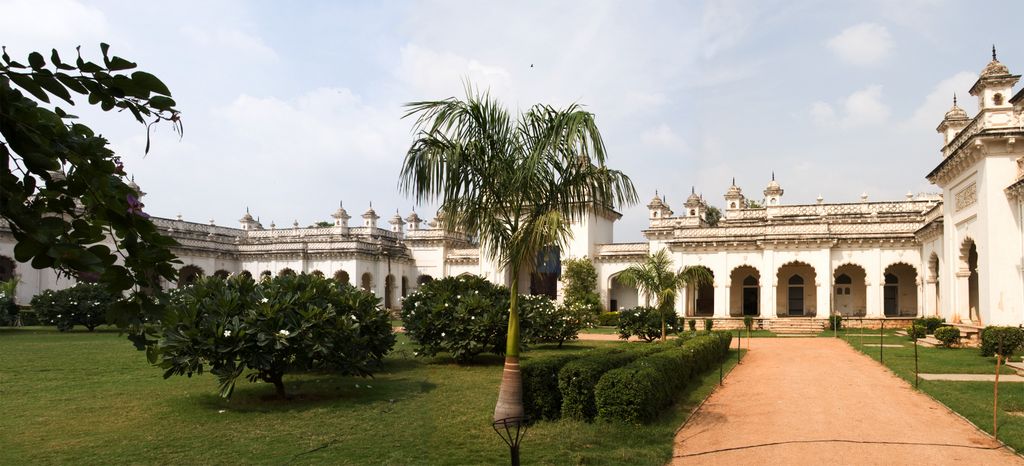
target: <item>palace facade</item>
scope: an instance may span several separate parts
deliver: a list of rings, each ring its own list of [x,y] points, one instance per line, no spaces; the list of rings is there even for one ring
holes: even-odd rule
[[[667,249],[677,265],[706,267],[714,277],[713,284],[684,290],[676,308],[680,315],[719,318],[754,316],[772,323],[799,317],[825,318],[831,314],[870,318],[900,318],[936,315],[963,325],[1024,325],[1024,138],[1019,146],[1015,138],[1024,136],[1024,92],[1011,92],[1019,78],[993,56],[969,92],[978,100],[979,112],[972,117],[954,103],[936,128],[944,140],[936,166],[926,176],[942,193],[909,195],[904,199],[881,202],[830,203],[786,205],[783,187],[773,178],[753,202],[734,182],[724,194],[723,216],[714,225],[708,224],[708,202],[692,192],[675,213],[666,197],[655,196],[648,204],[649,226],[643,232],[645,243],[615,243],[612,228],[621,215],[612,211],[595,212],[573,226],[573,241],[537,273],[514,277],[488,260],[469,236],[445,231],[442,218],[426,222],[414,212],[404,218],[396,212],[381,228],[381,217],[370,207],[357,225],[350,225],[351,215],[339,206],[329,227],[264,226],[246,212],[237,228],[154,217],[157,226],[181,243],[175,252],[183,262],[182,279],[199,274],[230,273],[275,274],[287,268],[299,272],[320,272],[375,292],[387,308],[399,308],[402,298],[430,279],[469,273],[503,284],[519,279],[521,290],[559,296],[559,260],[586,256],[592,259],[599,274],[599,291],[608,311],[644,304],[646,297],[616,281],[619,273],[656,250]],[[0,280],[16,274],[20,277],[19,302],[25,304],[41,290],[72,285],[49,270],[36,270],[12,260],[14,242],[10,232],[0,225]]]

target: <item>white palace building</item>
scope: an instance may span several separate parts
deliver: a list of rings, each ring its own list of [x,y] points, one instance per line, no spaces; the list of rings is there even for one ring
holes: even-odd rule
[[[1019,77],[993,57],[969,92],[979,102],[979,112],[972,117],[954,103],[936,127],[943,139],[940,159],[926,176],[942,193],[882,202],[824,203],[786,205],[781,185],[773,179],[753,204],[735,184],[727,189],[722,218],[714,227],[704,220],[708,205],[700,196],[691,195],[674,212],[665,198],[655,196],[648,205],[650,222],[641,243],[615,243],[612,224],[621,217],[613,211],[596,212],[574,226],[572,244],[557,253],[559,258],[591,257],[598,271],[600,293],[608,311],[642,305],[644,297],[615,280],[618,273],[657,250],[668,249],[677,266],[704,266],[715,276],[712,285],[685,290],[676,308],[681,315],[724,319],[755,315],[766,327],[833,314],[871,319],[937,316],[965,325],[1024,325],[1024,91],[1012,94]],[[518,278],[522,290],[558,296],[558,265],[514,278],[491,262],[467,236],[444,231],[437,218],[427,224],[414,212],[404,218],[396,212],[382,229],[380,217],[371,207],[354,226],[346,209],[338,208],[329,227],[265,227],[246,212],[237,228],[155,217],[155,224],[181,244],[175,251],[188,269],[181,275],[227,273],[275,274],[288,267],[297,272],[321,272],[375,292],[388,308],[400,307],[401,299],[429,279],[469,273],[503,284]],[[40,290],[71,285],[51,270],[36,270],[13,261],[14,238],[0,225],[0,280],[20,275],[19,302],[25,304]]]

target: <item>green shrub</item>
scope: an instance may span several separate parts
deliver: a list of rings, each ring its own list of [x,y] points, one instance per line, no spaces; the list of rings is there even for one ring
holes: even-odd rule
[[[694,376],[713,366],[727,355],[732,335],[726,332],[716,332],[691,338],[678,347],[637,359],[626,366],[610,370],[602,376],[595,388],[595,404],[599,419],[635,423],[649,422],[671,404]]]
[[[711,319],[704,319],[703,324],[704,322],[704,330],[707,331],[711,331],[713,327],[714,321]]]
[[[172,298],[160,327],[162,337],[156,348],[151,348],[150,356],[165,370],[164,376],[201,374],[206,368],[219,379],[221,396],[229,398],[238,379],[244,376],[251,381],[260,380],[274,384],[279,397],[285,397],[283,377],[286,373],[302,370],[330,370],[344,375],[371,376],[395,343],[388,312],[382,308],[376,295],[350,287],[340,287],[332,280],[310,275],[283,274],[257,283],[248,277],[237,275],[225,280],[212,277],[198,279],[193,285],[177,292]]]
[[[102,285],[87,283],[79,283],[72,287],[59,290],[47,290],[33,297],[30,304],[41,324],[46,325],[55,325],[59,331],[67,331],[78,325],[85,326],[89,331],[106,322],[106,314],[109,309],[119,299],[114,296]]]
[[[635,335],[643,340],[650,342],[661,337],[661,314],[657,309],[649,307],[637,307],[632,309],[624,310],[619,313],[619,332],[620,338],[625,339]],[[672,334],[678,332],[678,316],[673,311],[665,312],[666,334]]]
[[[983,356],[990,357],[997,353],[1005,357],[1012,356],[1024,343],[1024,329],[1019,327],[997,326],[987,326],[980,332],[981,344],[980,349]]]
[[[524,341],[531,343],[557,343],[560,348],[565,341],[575,340],[582,329],[592,327],[594,318],[591,308],[578,304],[559,305],[550,300],[547,296],[535,295],[536,296],[521,295],[519,299],[519,310],[521,321],[526,323],[522,336]]]
[[[843,319],[841,315],[829,315],[829,325],[828,329],[837,331],[842,329],[842,323]]]
[[[942,326],[945,322],[944,318],[938,317],[927,317],[925,318],[919,318],[914,321],[914,325],[921,325],[925,327],[927,334],[933,334],[938,327]]]
[[[407,296],[403,302],[401,316],[407,336],[420,345],[418,356],[433,356],[440,352],[448,352],[458,363],[463,363],[484,352],[505,354],[509,306],[509,290],[476,276],[459,276],[439,279],[421,285],[418,291]],[[520,314],[521,330],[524,336],[529,335],[528,313],[532,310],[528,308]]]
[[[599,315],[602,309],[600,296],[597,292],[597,271],[589,258],[583,257],[574,259],[566,259],[562,261],[562,273],[560,279],[564,285],[564,297],[563,301],[566,306],[574,308],[591,316]]]
[[[594,397],[594,389],[601,376],[609,370],[625,365],[638,358],[666,350],[674,346],[670,344],[652,343],[651,344],[633,345],[627,350],[613,350],[606,352],[592,353],[565,364],[559,372],[558,384],[562,399],[561,415],[567,418],[581,420],[592,420],[597,413]]]
[[[958,328],[951,326],[939,326],[934,332],[934,337],[942,343],[946,348],[958,344],[961,336]]]
[[[44,325],[40,321],[37,315],[36,311],[30,308],[23,308],[19,310],[18,317],[22,326],[33,326]]]
[[[696,319],[690,319],[688,322],[689,331],[694,332],[696,331]]]
[[[925,325],[919,324],[915,322],[907,331],[908,335],[911,339],[919,339],[924,338],[927,334],[927,328]]]
[[[606,312],[608,313],[603,313],[598,316],[598,325],[603,326],[613,326],[617,327],[619,324],[619,312]]]
[[[752,316],[744,316],[743,321],[744,326],[748,332],[752,330],[753,329],[754,319]]]

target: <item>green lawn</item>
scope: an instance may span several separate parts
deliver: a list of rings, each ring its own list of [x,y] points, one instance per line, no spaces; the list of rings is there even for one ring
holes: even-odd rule
[[[610,326],[598,326],[596,327],[581,329],[580,334],[618,334],[618,327]]]
[[[960,414],[990,434],[992,430],[993,382],[961,382],[920,380],[919,389],[928,394]],[[981,357],[977,348],[950,349],[919,346],[918,351],[918,364],[921,373],[948,373],[995,374],[995,358]],[[1024,451],[1024,383],[1001,383],[999,389],[999,439],[1019,451]],[[885,344],[904,344],[902,348],[884,348],[883,357],[885,365],[897,375],[910,383],[914,384],[914,349],[909,337],[895,335],[887,330],[883,340]],[[879,342],[876,329],[874,337],[859,337],[840,334],[849,344],[874,359],[879,360],[879,347],[866,345]],[[1003,367],[1000,374],[1014,374],[1015,371]]]
[[[402,334],[384,369],[374,380],[312,373],[285,377],[292,401],[274,401],[270,385],[241,382],[231,402],[216,397],[216,379],[210,375],[165,380],[123,336],[110,332],[60,334],[50,329],[0,330],[0,440],[3,464],[99,464],[122,463],[166,464],[309,463],[374,464],[500,464],[507,461],[507,449],[489,425],[501,373],[501,358],[484,356],[476,365],[457,366],[442,358],[427,360],[412,358],[412,346]],[[691,386],[684,399],[652,425],[638,426],[605,423],[543,422],[532,427],[522,445],[523,464],[663,464],[670,458],[674,431],[718,382],[718,370],[712,370]],[[552,346],[534,348],[523,357],[541,357],[626,342],[575,342],[558,351]],[[735,356],[728,358],[726,370],[735,363]]]

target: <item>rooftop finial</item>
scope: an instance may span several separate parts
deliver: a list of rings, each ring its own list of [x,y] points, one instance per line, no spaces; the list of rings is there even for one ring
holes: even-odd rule
[[[655,197],[659,197],[659,193],[657,189],[656,188]]]
[[[343,208],[343,201],[339,200],[339,208]]]
[[[956,106],[957,104],[957,96],[955,92],[953,94],[953,105]]]
[[[691,186],[691,194],[695,194],[695,186]]]
[[[772,175],[771,173],[772,181],[775,181],[775,174],[773,169],[772,171]]]
[[[732,186],[736,186],[735,179],[735,177],[732,177]]]
[[[992,57],[993,61],[997,61],[997,57],[996,48],[994,44],[992,46]]]

